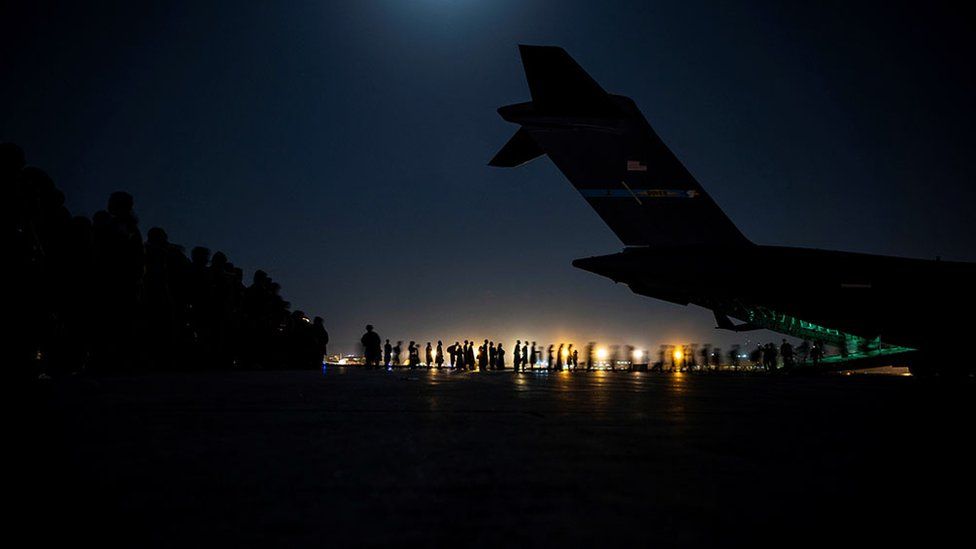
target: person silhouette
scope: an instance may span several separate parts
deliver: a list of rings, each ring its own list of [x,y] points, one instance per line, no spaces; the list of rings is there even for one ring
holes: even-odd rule
[[[361,344],[363,344],[365,361],[367,367],[379,367],[380,355],[380,337],[374,331],[374,327],[369,323],[366,327],[366,332],[361,338]]]
[[[501,342],[497,345],[496,352],[496,368],[499,370],[505,370],[505,351]]]
[[[818,339],[814,341],[811,350],[811,359],[814,365],[815,366],[819,366],[825,355],[824,348],[824,342]]]
[[[556,362],[555,366],[556,370],[563,370],[564,354],[564,344],[560,343],[556,355]]]
[[[531,349],[529,357],[530,359],[529,363],[529,367],[533,369],[535,368],[538,362],[538,357],[536,343],[534,340],[531,345]]]
[[[734,370],[738,370],[739,366],[739,359],[740,349],[741,349],[739,344],[734,344],[729,352],[729,363]]]
[[[783,360],[783,366],[788,369],[794,367],[794,349],[792,345],[783,337],[780,349],[780,354]]]
[[[441,340],[438,340],[435,352],[435,363],[437,369],[441,369],[443,365],[444,361],[444,354]]]
[[[92,228],[95,242],[95,261],[100,299],[98,310],[100,334],[99,345],[94,351],[96,365],[115,371],[133,362],[137,350],[134,344],[136,339],[136,323],[132,322],[139,308],[145,264],[145,253],[143,241],[133,209],[133,197],[126,192],[116,191],[110,195],[106,210],[97,213],[98,225]]]
[[[805,339],[796,347],[799,360],[801,366],[805,366],[809,358],[810,354],[811,345],[809,340]]]
[[[516,344],[513,350],[513,362],[514,372],[518,373],[521,362],[521,340],[517,340]]]
[[[384,367],[388,368],[391,366],[392,354],[392,346],[389,339],[386,339],[383,349],[383,363]]]
[[[393,348],[392,362],[391,365],[393,367],[400,367],[402,364],[400,358],[402,346],[402,341],[398,341],[396,345]]]
[[[489,343],[489,370],[496,370],[497,364],[497,351],[493,341]]]
[[[449,357],[449,367],[452,369],[456,368],[456,359],[459,347],[459,343],[455,341],[455,343],[449,346],[447,350]]]
[[[487,339],[485,339],[483,345],[479,347],[478,363],[479,371],[485,372],[487,368],[489,356],[488,355],[488,347],[489,343]]]
[[[419,347],[414,341],[410,341],[408,347],[408,358],[409,368],[413,369],[420,365]]]
[[[425,348],[425,356],[426,368],[429,369],[433,367],[432,344],[428,341]]]
[[[475,368],[475,345],[473,339],[467,344],[467,348],[465,352],[465,365],[466,369],[473,371]]]

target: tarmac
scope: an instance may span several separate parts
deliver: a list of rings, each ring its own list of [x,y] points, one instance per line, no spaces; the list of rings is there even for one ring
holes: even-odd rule
[[[418,544],[424,546],[580,546],[612,543],[711,546],[754,544],[798,545],[923,542],[932,547],[969,533],[975,486],[973,438],[976,385],[970,380],[947,382],[899,376],[778,376],[751,374],[667,374],[634,372],[470,373],[330,368],[323,371],[157,374],[124,377],[64,379],[39,384],[24,394],[14,436],[26,491],[14,495],[29,522],[20,523],[40,543],[69,533],[72,540],[136,546],[294,546]]]

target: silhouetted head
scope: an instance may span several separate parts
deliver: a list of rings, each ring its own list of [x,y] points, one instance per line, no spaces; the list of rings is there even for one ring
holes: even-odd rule
[[[228,262],[228,257],[222,252],[218,251],[213,254],[211,261],[212,267],[220,269],[224,268]]]
[[[168,242],[168,237],[165,231],[161,228],[157,227],[152,227],[147,233],[147,243],[157,246],[165,246]]]
[[[388,339],[386,339],[386,344],[390,344],[390,340]]]
[[[191,260],[194,265],[199,266],[205,266],[209,262],[210,256],[210,251],[207,247],[198,246],[191,249]]]
[[[110,214],[114,216],[127,216],[133,214],[134,201],[133,197],[128,193],[123,191],[116,191],[111,194],[108,201],[108,205],[107,209]]]
[[[369,325],[366,325],[366,331],[368,332],[372,332],[374,328],[373,327],[371,324],[367,324]]]

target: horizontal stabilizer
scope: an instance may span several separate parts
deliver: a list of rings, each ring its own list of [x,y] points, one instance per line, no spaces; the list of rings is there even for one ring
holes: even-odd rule
[[[488,165],[506,167],[517,166],[545,153],[626,246],[641,246],[661,248],[687,246],[726,246],[743,247],[751,245],[654,131],[631,99],[608,93],[561,48],[549,46],[521,46],[520,51],[532,101],[506,105],[498,110],[502,118],[522,127]]]
[[[514,135],[492,159],[489,163],[489,166],[500,167],[515,167],[526,163],[544,154],[544,152],[531,136],[527,130],[523,129],[519,129]]]

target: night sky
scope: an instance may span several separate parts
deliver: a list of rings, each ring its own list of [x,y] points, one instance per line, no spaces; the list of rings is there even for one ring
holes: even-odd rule
[[[835,249],[916,257],[976,261],[974,135],[974,19],[930,4],[816,2],[817,6],[785,7],[784,2],[706,2],[467,0],[361,0],[342,2],[172,2],[165,6],[133,1],[91,6],[4,3],[0,17],[0,140],[14,141],[65,190],[72,213],[91,215],[115,189],[133,193],[143,232],[161,225],[174,242],[224,251],[249,277],[262,267],[278,281],[292,306],[325,318],[334,350],[354,351],[364,324],[371,321],[384,338],[425,341],[472,338],[601,341],[653,346],[694,340],[728,344],[748,336],[717,333],[709,311],[657,302],[569,265],[574,258],[620,251],[622,245],[546,158],[512,171],[485,165],[516,129],[494,112],[500,105],[529,100],[516,44],[562,45],[608,91],[633,97],[656,130],[744,233],[756,243]]]

